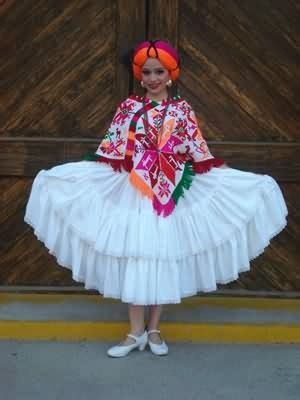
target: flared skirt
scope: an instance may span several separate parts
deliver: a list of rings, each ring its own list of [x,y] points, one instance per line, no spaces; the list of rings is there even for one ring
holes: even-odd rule
[[[124,302],[141,305],[179,303],[181,299],[202,292],[216,291],[217,283],[227,283],[238,278],[239,272],[250,270],[250,261],[263,252],[272,238],[286,226],[287,208],[279,186],[272,177],[228,168],[213,168],[207,173],[195,175],[191,186],[179,200],[173,213],[165,218],[156,214],[149,199],[143,196],[129,183],[128,172],[115,172],[109,165],[91,161],[80,161],[60,165],[48,170],[41,170],[35,178],[26,208],[25,221],[33,227],[35,235],[43,242],[51,254],[55,256],[58,264],[71,270],[73,279],[84,284],[86,289],[95,289],[105,297],[119,299]]]

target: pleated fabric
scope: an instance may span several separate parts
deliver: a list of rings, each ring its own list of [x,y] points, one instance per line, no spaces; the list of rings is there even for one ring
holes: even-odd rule
[[[215,291],[217,283],[227,283],[238,278],[239,273],[250,269],[249,262],[263,252],[270,242],[286,225],[287,208],[278,184],[272,177],[228,168],[213,168],[207,173],[195,175],[191,187],[179,201],[173,213],[166,218],[156,215],[148,198],[142,196],[129,182],[127,172],[116,173],[108,164],[87,161],[62,164],[49,170],[41,170],[34,180],[25,215],[25,221],[32,226],[36,235],[56,258],[59,265],[70,269],[74,280],[84,283],[86,289],[96,289],[105,297],[119,299],[124,302],[141,305],[179,303],[181,299],[202,292]]]

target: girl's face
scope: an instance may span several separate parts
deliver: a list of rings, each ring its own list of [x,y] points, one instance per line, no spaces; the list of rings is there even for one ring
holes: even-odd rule
[[[166,84],[170,77],[168,70],[163,66],[157,58],[148,58],[142,68],[142,77],[143,85],[146,90],[148,97],[155,100],[161,100],[167,97],[168,93]]]

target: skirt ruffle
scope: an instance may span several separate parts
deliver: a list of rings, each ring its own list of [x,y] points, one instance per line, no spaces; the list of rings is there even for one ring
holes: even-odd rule
[[[73,279],[84,283],[86,289],[96,289],[105,297],[120,299],[124,302],[141,305],[179,303],[183,297],[191,296],[198,293],[216,290],[216,283],[227,283],[238,278],[239,273],[250,269],[249,262],[263,252],[270,240],[286,226],[287,209],[280,189],[275,180],[269,176],[251,173],[229,168],[212,168],[209,172],[195,176],[191,187],[179,201],[173,213],[166,218],[156,215],[148,198],[144,197],[129,183],[128,172],[114,172],[109,165],[87,161],[62,164],[47,171],[41,170],[34,180],[24,219],[32,226],[36,235],[56,258],[59,264],[72,270]]]

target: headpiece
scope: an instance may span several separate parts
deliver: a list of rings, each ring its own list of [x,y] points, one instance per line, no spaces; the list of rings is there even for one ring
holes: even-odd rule
[[[138,44],[134,50],[132,62],[133,70],[134,75],[137,80],[142,80],[142,66],[144,65],[148,58],[157,58],[161,63],[169,72],[172,80],[176,80],[178,78],[180,70],[180,61],[179,56],[177,52],[168,42],[160,40],[153,41],[146,41]]]

